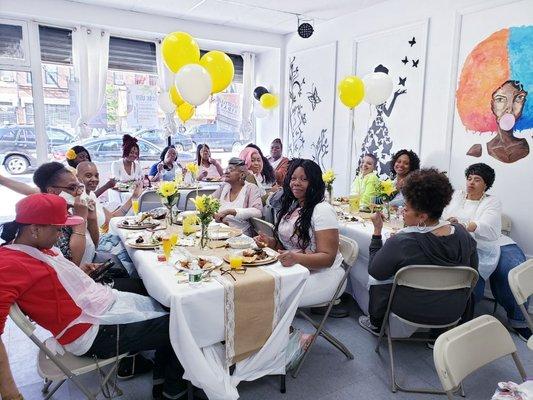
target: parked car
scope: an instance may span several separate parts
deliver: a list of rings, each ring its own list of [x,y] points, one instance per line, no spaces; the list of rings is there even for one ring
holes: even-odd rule
[[[101,137],[88,139],[75,144],[83,145],[88,150],[93,161],[101,163],[114,161],[122,158],[122,135],[110,135]],[[162,148],[158,147],[144,139],[138,138],[138,142],[140,153],[141,167],[149,167],[157,161],[159,161]],[[53,150],[53,158],[58,161],[64,161],[66,152],[73,144],[55,147]],[[196,160],[192,154],[183,152],[178,152],[178,162],[184,164]]]
[[[157,129],[152,129],[148,130],[142,130],[137,132],[132,135],[135,137],[144,139],[153,144],[159,147],[163,148],[167,146],[167,139],[164,137],[163,130]],[[193,142],[190,137],[182,134],[178,132],[176,132],[171,139],[172,144],[177,148],[178,153],[184,151],[190,151],[194,150]]]
[[[35,169],[37,165],[35,130],[33,126],[14,125],[0,128],[0,162],[10,174],[18,175]],[[76,139],[73,135],[62,129],[47,126],[46,131],[48,138],[48,147],[49,153],[54,146],[72,143]]]
[[[215,123],[212,124],[203,124],[192,128],[190,136],[195,145],[204,143],[208,144],[211,149],[221,149],[224,151],[230,151],[237,154],[242,148],[246,141],[242,140],[241,139],[238,131],[228,131],[220,130]]]

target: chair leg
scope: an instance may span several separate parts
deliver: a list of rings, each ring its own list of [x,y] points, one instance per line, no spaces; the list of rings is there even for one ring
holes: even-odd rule
[[[54,381],[48,380],[50,379],[45,378],[43,388],[42,387],[41,391],[43,394],[47,394],[49,390],[49,388],[53,382]]]
[[[518,356],[517,352],[515,352],[511,354],[517,368],[520,374],[523,381],[527,380],[526,379],[526,373],[524,368]]]
[[[492,315],[495,315],[497,310],[498,304],[496,300],[494,300],[494,305]]]
[[[284,374],[282,375],[280,375],[280,393],[284,394],[285,392],[286,394],[286,375]]]
[[[66,380],[63,380],[59,382],[53,387],[52,388],[49,392],[47,387],[47,392],[43,392],[43,393],[47,393],[46,398],[45,396],[44,400],[49,400],[55,393],[63,384]],[[52,384],[52,381],[48,381],[47,386],[48,384],[48,387]]]
[[[388,345],[390,362],[390,366],[391,386],[391,390],[394,394],[395,393],[397,392],[397,388],[395,378],[394,360],[393,353],[393,348],[392,339],[389,331],[389,333],[387,336]],[[381,330],[384,331],[384,329]],[[379,346],[379,341],[378,344]]]

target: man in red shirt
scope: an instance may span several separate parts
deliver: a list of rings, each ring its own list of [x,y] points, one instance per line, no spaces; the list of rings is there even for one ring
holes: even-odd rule
[[[183,370],[170,344],[169,333],[169,317],[153,299],[133,293],[119,292],[109,287],[96,283],[53,247],[61,233],[61,226],[83,223],[82,217],[68,216],[66,201],[61,197],[51,194],[33,194],[19,201],[16,206],[16,221],[4,224],[1,237],[6,243],[0,247],[0,395],[2,399],[21,399],[10,371],[8,359],[1,337],[11,305],[17,303],[24,312],[40,325],[51,332],[59,346],[76,355],[94,356],[104,358],[115,356],[118,348],[119,353],[156,350],[154,370],[154,398],[166,398],[177,399],[186,395],[186,383],[182,380]]]

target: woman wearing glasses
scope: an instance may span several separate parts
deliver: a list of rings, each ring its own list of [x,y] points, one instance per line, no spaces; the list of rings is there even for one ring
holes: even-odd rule
[[[252,228],[249,219],[253,217],[262,218],[262,205],[261,196],[257,185],[246,182],[247,170],[244,161],[238,158],[232,158],[222,177],[224,184],[219,187],[212,195],[220,200],[220,211],[215,216],[215,220],[237,228],[242,229],[243,233],[250,236],[252,235]]]

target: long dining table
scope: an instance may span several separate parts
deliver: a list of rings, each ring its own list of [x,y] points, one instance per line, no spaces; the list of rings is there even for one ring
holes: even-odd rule
[[[220,280],[212,279],[208,282],[202,282],[198,288],[180,280],[174,267],[167,262],[159,262],[155,251],[135,249],[126,244],[127,240],[139,232],[119,228],[119,223],[124,218],[113,218],[110,223],[110,231],[118,235],[124,244],[150,296],[170,309],[170,333],[171,343],[185,371],[184,378],[191,381],[193,385],[202,388],[210,399],[232,400],[238,398],[237,384],[242,380],[254,380],[262,376],[284,374],[286,365],[285,352],[289,337],[289,329],[297,309],[309,272],[308,268],[298,265],[285,269],[278,261],[259,268],[274,277],[277,315],[276,322],[268,339],[258,351],[245,359],[235,364],[235,369],[231,375],[225,357],[225,347],[222,342],[227,339],[228,311],[227,292]]]

